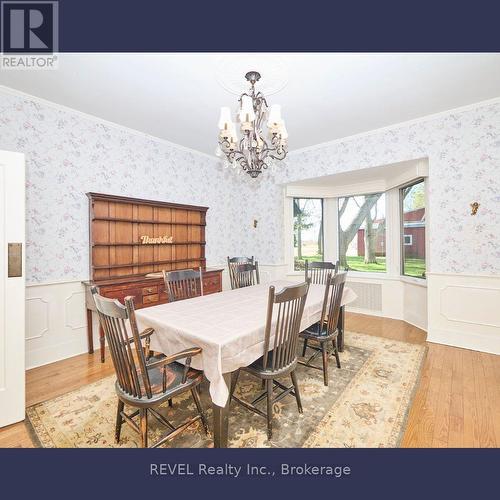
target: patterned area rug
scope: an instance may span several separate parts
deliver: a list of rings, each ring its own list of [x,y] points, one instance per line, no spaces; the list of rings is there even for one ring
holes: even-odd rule
[[[342,368],[337,370],[334,357],[330,358],[330,381],[328,387],[323,386],[322,372],[300,366],[298,374],[304,413],[298,413],[294,396],[288,396],[274,405],[274,419],[273,440],[267,440],[265,419],[233,403],[230,415],[230,447],[242,448],[249,447],[397,447],[403,435],[407,416],[419,378],[422,364],[426,351],[424,346],[355,333],[347,332],[345,350],[341,355]],[[114,441],[114,424],[116,412],[116,397],[114,391],[114,377],[109,377],[62,396],[28,408],[27,415],[39,445],[43,447],[138,447],[139,438],[127,425],[123,425],[121,442],[117,446]],[[199,422],[168,443],[165,447],[213,447],[211,439],[205,435]],[[171,422],[178,424],[194,414],[195,406],[189,393],[175,399],[173,409],[165,405],[161,410]],[[260,381],[247,374],[241,374],[237,391],[243,399],[251,400],[260,392]],[[165,431],[150,418],[150,443],[154,443]],[[205,386],[202,398],[211,422],[211,407]]]

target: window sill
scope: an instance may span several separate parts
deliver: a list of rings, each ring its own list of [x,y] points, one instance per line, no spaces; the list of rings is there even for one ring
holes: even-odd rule
[[[385,272],[364,272],[349,270],[348,273],[348,278],[364,279],[364,278],[368,279],[391,280],[395,280],[399,278],[399,276],[392,275]]]
[[[369,272],[361,272],[349,270],[348,273],[348,278],[364,279],[364,278],[368,279],[391,280],[397,280],[401,279],[399,275],[388,275],[387,273]],[[304,276],[304,271],[289,271],[286,275],[290,277]]]
[[[407,276],[382,273],[348,271],[348,279],[360,280],[387,281],[399,281],[401,282],[419,286],[426,288],[427,286],[427,279],[415,278]],[[304,271],[290,271],[285,275],[288,277],[293,277],[304,276]]]

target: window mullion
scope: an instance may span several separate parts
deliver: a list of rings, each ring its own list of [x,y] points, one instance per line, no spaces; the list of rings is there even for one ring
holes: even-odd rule
[[[324,205],[323,219],[324,227],[324,261],[335,262],[338,258],[338,203],[337,198],[324,198]]]
[[[400,214],[399,191],[398,189],[393,189],[386,192],[386,240],[387,244],[386,253],[387,275],[391,275],[396,276],[400,274]]]

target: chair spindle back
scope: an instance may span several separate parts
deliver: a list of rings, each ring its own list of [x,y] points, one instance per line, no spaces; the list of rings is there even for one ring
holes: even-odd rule
[[[236,278],[235,280],[236,267],[241,264],[254,264],[254,256],[249,257],[227,257],[228,266],[228,270],[230,279],[231,288],[234,289],[238,288]]]
[[[331,335],[334,334],[337,328],[345,283],[346,282],[347,272],[341,272],[329,277],[326,285],[321,318],[319,325],[321,329],[326,322],[327,335]]]
[[[260,284],[260,280],[258,263],[256,260],[253,264],[251,263],[237,264],[234,269],[234,276],[235,288],[241,288],[258,284]]]
[[[265,335],[263,365],[264,369],[271,371],[278,371],[288,366],[297,359],[297,347],[299,336],[302,317],[309,287],[309,282],[304,283],[284,288],[281,292],[275,293],[275,286],[270,286],[269,291],[267,318]],[[271,332],[274,332],[274,338],[271,340]],[[274,312],[276,312],[274,322],[273,320]]]
[[[334,275],[338,273],[340,262],[337,260],[335,264],[331,262],[321,262],[323,261],[310,262],[306,260],[305,263],[305,277],[306,281],[310,278],[312,284],[320,284],[327,285],[327,279],[330,274]]]
[[[163,276],[168,297],[169,302],[187,299],[202,295],[203,295],[203,288],[202,267],[197,271],[191,269],[172,271],[168,272],[163,270]]]
[[[110,299],[100,296],[96,287],[92,287],[91,291],[98,314],[100,323],[106,337],[116,374],[119,387],[127,394],[140,398],[144,397],[151,398],[152,394],[151,385],[146,364],[146,360],[136,321],[133,297],[125,297],[125,307],[117,300]],[[126,321],[129,321],[132,337],[128,338],[129,334],[126,327]],[[132,344],[135,344],[135,349],[132,349]],[[142,377],[143,384],[139,381]]]

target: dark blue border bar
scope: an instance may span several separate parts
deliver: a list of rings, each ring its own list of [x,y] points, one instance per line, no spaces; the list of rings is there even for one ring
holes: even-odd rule
[[[107,498],[135,498],[168,497],[181,493],[183,498],[287,498],[340,498],[429,499],[496,498],[485,494],[498,491],[498,473],[500,462],[500,450],[377,450],[355,449],[333,450],[167,450],[0,450],[0,478],[3,498],[9,498],[8,493],[22,494],[22,498]],[[214,466],[227,464],[245,467],[249,464],[267,467],[274,475],[252,477],[242,473],[236,478],[229,475],[219,476],[206,476],[196,473],[200,463]],[[339,478],[325,475],[280,475],[281,464],[350,467],[350,473]],[[150,476],[151,463],[189,464],[194,475]]]
[[[500,3],[495,0],[477,0],[470,2],[455,0],[376,0],[314,0],[302,1],[282,0],[242,2],[223,0],[60,0],[60,50],[66,52],[96,52],[241,51],[500,51]]]

